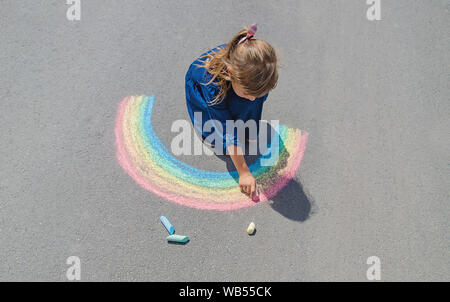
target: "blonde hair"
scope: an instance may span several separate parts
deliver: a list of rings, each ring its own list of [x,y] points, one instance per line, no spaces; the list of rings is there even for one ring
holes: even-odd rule
[[[203,65],[196,65],[207,69],[205,70],[213,76],[208,83],[201,83],[204,85],[209,85],[216,79],[220,88],[219,92],[215,98],[208,103],[211,105],[218,104],[224,100],[230,87],[231,82],[239,84],[249,96],[261,97],[276,87],[278,79],[278,63],[276,50],[268,43],[262,40],[252,37],[239,44],[238,43],[241,39],[247,35],[248,28],[244,28],[232,38],[225,48],[221,48],[217,51],[212,50],[200,58],[206,58]]]

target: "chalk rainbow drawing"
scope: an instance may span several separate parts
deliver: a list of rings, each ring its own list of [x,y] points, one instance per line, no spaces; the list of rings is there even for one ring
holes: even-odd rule
[[[224,211],[248,207],[256,204],[248,196],[241,192],[238,186],[238,176],[237,171],[227,172],[215,172],[198,169],[176,159],[166,148],[154,131],[152,124],[152,111],[154,104],[154,96],[130,96],[125,98],[119,103],[115,128],[117,160],[124,170],[143,188],[170,201],[193,208]],[[270,157],[270,148],[249,167],[260,188],[260,202],[264,202],[275,196],[281,189],[285,187],[294,176],[301,163],[309,133],[303,133],[299,130],[280,125],[279,130],[279,157],[276,163],[270,166],[261,166],[261,159]]]

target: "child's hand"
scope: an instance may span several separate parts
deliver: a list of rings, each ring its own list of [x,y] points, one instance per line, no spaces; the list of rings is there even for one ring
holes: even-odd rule
[[[249,198],[253,198],[253,194],[255,193],[256,187],[256,180],[250,172],[248,171],[249,172],[245,172],[240,175],[239,176],[239,186],[241,190],[242,191],[246,193],[251,197]]]

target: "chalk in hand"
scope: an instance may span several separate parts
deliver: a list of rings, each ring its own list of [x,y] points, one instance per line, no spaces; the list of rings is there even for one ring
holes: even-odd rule
[[[167,218],[165,216],[161,216],[160,219],[162,223],[165,227],[169,233],[170,234],[174,234],[175,231],[174,228]]]
[[[187,236],[179,235],[169,235],[166,239],[171,242],[186,243],[190,240],[189,239]]]
[[[253,192],[252,201],[257,202],[259,202],[260,201],[259,194],[258,186],[255,186],[255,191]]]
[[[247,229],[247,233],[250,235],[252,235],[253,234],[255,230],[255,226],[254,222],[251,222],[248,227]]]

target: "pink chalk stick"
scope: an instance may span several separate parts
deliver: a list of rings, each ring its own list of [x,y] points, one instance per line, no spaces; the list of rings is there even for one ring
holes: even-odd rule
[[[256,185],[255,191],[252,197],[252,201],[257,202],[261,201],[260,200],[259,195],[259,191],[257,186]]]

